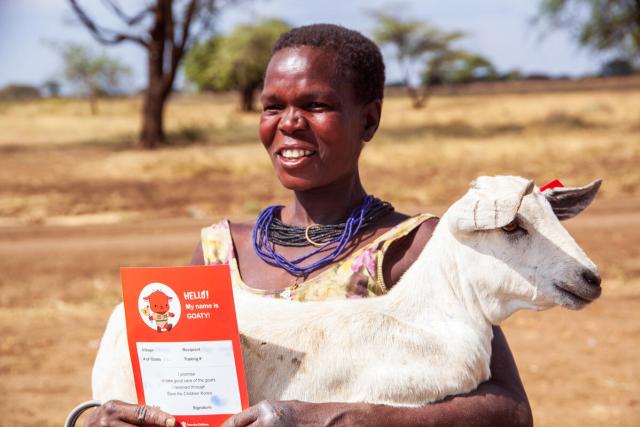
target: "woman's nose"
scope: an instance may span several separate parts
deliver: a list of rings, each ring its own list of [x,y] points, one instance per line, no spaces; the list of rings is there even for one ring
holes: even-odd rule
[[[278,129],[285,133],[292,133],[296,131],[306,129],[306,121],[297,109],[290,108],[285,111],[284,116],[280,119]]]

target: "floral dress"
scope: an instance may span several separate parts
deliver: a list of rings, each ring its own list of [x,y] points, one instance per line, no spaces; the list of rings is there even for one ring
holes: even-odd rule
[[[201,239],[205,265],[229,264],[231,272],[233,286],[241,287],[251,292],[270,297],[301,301],[368,297],[385,294],[388,290],[384,282],[382,270],[384,255],[393,242],[407,235],[428,219],[434,218],[433,214],[423,213],[408,219],[390,229],[371,242],[349,255],[346,259],[335,263],[317,275],[303,282],[275,291],[271,291],[252,288],[245,284],[241,278],[235,253],[229,223],[226,219],[201,230]]]

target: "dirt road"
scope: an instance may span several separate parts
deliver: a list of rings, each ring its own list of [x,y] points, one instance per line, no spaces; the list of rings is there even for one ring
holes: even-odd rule
[[[77,403],[90,397],[90,369],[100,336],[110,310],[119,299],[118,267],[123,266],[153,266],[186,264],[198,239],[198,229],[208,221],[188,219],[166,219],[152,221],[101,225],[0,227],[0,322],[2,329],[0,336],[0,411],[3,415],[0,425],[60,425],[67,411]],[[600,301],[580,313],[556,309],[543,314],[523,312],[508,320],[504,326],[532,403],[537,426],[640,426],[640,367],[637,351],[640,346],[640,200],[622,199],[598,202],[582,216],[566,223],[577,240],[600,267],[604,278],[604,292]]]

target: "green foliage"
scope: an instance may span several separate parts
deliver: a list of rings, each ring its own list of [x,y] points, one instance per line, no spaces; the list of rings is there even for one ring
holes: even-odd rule
[[[541,22],[546,22],[557,28],[569,28],[573,30],[579,43],[596,51],[607,51],[614,50],[624,54],[631,58],[637,58],[640,51],[640,1],[634,0],[542,0],[537,20]]]
[[[382,12],[375,12],[374,17],[378,20],[374,30],[374,38],[379,44],[392,46],[395,50],[398,62],[403,69],[405,84],[409,85],[413,77],[411,67],[419,62],[419,67],[428,68],[429,64],[434,58],[447,56],[458,53],[451,45],[464,37],[464,33],[457,31],[449,32],[440,30],[434,26],[424,22],[415,20],[407,20]]]
[[[276,19],[270,19],[254,24],[239,25],[227,36],[217,35],[206,41],[195,45],[191,49],[185,60],[185,75],[187,79],[195,84],[199,90],[225,91],[227,90],[252,91],[259,88],[270,57],[272,47],[280,35],[290,29],[289,25],[284,21]]]
[[[114,93],[120,90],[123,79],[131,73],[130,69],[116,60],[104,54],[97,55],[93,54],[89,48],[78,44],[70,43],[59,48],[64,64],[64,76],[69,83],[85,94],[93,97],[101,95]]]
[[[184,71],[186,79],[197,86],[198,91],[203,91],[226,90],[226,86],[226,81],[221,81],[220,65],[216,64],[216,60],[220,55],[219,47],[223,36],[214,36],[203,42],[198,43],[191,47],[184,61]]]
[[[49,79],[44,82],[42,86],[43,87],[45,91],[47,96],[52,97],[58,97],[60,94],[61,85],[60,84],[57,80],[53,79]]]
[[[633,74],[635,70],[632,63],[628,60],[624,58],[615,58],[608,61],[603,64],[600,71],[600,75],[605,76],[625,76]]]
[[[467,52],[458,51],[435,57],[430,62],[426,72],[423,76],[423,84],[454,84],[467,83],[479,80],[497,80],[498,74],[492,63],[486,58],[480,55]]]
[[[523,74],[519,69],[515,68],[508,71],[499,75],[498,78],[499,80],[508,81],[515,81],[522,80],[523,78]]]
[[[40,98],[41,96],[40,90],[36,87],[30,85],[16,84],[10,84],[0,89],[0,100],[6,100],[10,101],[17,100],[25,100],[37,98]]]
[[[496,74],[494,68],[486,58],[462,50],[455,47],[455,43],[464,38],[465,34],[459,31],[445,31],[422,21],[402,19],[385,12],[374,12],[377,23],[374,29],[374,37],[379,44],[394,47],[397,61],[403,71],[403,82],[413,102],[414,108],[421,108],[425,103],[429,95],[428,86],[433,84],[466,82],[482,75],[493,78]],[[422,85],[421,92],[416,88]],[[417,68],[419,73],[414,73]]]

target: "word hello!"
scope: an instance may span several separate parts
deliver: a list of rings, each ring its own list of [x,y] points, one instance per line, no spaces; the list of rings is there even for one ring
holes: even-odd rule
[[[198,291],[188,291],[183,293],[185,301],[186,300],[202,300],[209,299],[209,294],[208,290],[200,290]]]

